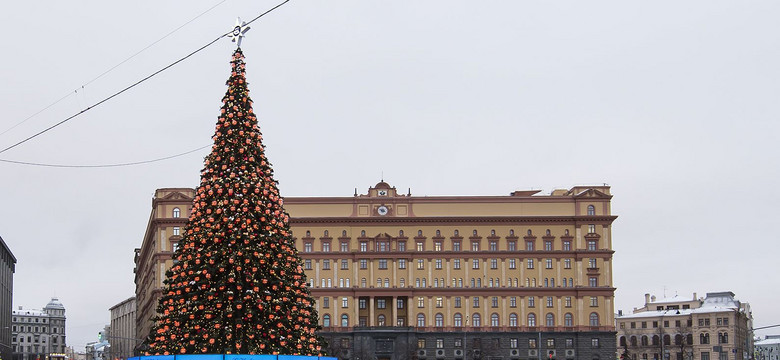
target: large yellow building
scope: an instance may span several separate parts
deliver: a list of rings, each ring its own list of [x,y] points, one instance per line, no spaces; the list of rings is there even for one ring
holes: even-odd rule
[[[615,356],[614,289],[612,285],[612,252],[610,195],[608,186],[580,186],[540,196],[539,191],[518,191],[506,196],[449,196],[435,197],[403,195],[382,181],[363,194],[346,197],[285,197],[285,209],[290,213],[293,234],[307,274],[323,328],[322,334],[328,338],[332,355],[352,359],[494,359],[609,359]],[[164,277],[164,267],[178,238],[172,236],[174,226],[184,226],[172,220],[175,207],[186,212],[190,207],[184,200],[155,206],[143,244],[136,257],[139,336],[145,336],[143,323],[153,315],[152,300]],[[192,197],[189,189],[161,189],[157,196],[168,198]]]

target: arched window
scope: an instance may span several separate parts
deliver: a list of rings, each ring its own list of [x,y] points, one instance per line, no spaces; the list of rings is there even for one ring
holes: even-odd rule
[[[347,232],[348,231],[344,230],[342,232],[342,237],[346,237],[347,236]]]
[[[670,335],[664,335],[663,337],[663,341],[664,345],[671,345],[671,339]]]
[[[361,230],[361,237],[365,237],[366,235],[366,234],[365,230]]]
[[[366,278],[362,278],[361,281],[361,287],[364,288],[367,286],[367,282]]]
[[[462,316],[460,313],[456,313],[454,316],[453,323],[455,327],[461,327],[463,326],[462,321]]]
[[[330,321],[331,323],[330,315],[326,314],[324,315],[323,316],[323,327],[329,327],[331,326]]]
[[[674,341],[675,345],[679,345],[683,344],[683,336],[681,334],[677,334]]]
[[[652,340],[652,345],[656,346],[660,345],[660,339],[658,335],[653,335]]]
[[[509,316],[509,326],[514,327],[518,326],[518,318],[517,314],[513,313],[512,312]]]
[[[590,326],[599,326],[599,315],[596,313],[594,312],[590,314],[589,320]]]
[[[176,207],[175,209],[174,207],[172,214],[174,219],[175,218],[179,218],[181,216],[181,212],[180,208]]]
[[[641,340],[641,345],[644,346],[648,346],[648,336],[646,335],[642,335]]]
[[[686,337],[686,341],[687,345],[693,345],[693,335],[691,334],[687,334]]]
[[[720,344],[724,344],[728,343],[728,333],[724,332],[719,334],[719,342]]]
[[[565,236],[569,236],[569,230],[567,229],[566,228],[564,232]]]
[[[619,342],[619,346],[623,347],[627,346],[626,336],[621,336]]]
[[[491,232],[491,236],[495,236],[495,230],[493,229],[491,229],[490,234]]]
[[[514,230],[512,229],[510,229],[510,236],[514,236],[515,234],[514,235]]]
[[[550,229],[546,229],[546,236],[550,236],[551,234],[551,233]]]
[[[403,230],[399,230],[399,237],[404,237],[404,232]]]
[[[587,210],[587,215],[593,216],[594,214],[595,216],[595,209],[594,205],[588,205]]]
[[[480,327],[481,325],[481,318],[480,314],[476,313],[472,315],[472,322],[474,327]]]
[[[535,314],[531,313],[527,315],[527,323],[529,327],[535,327],[536,325],[536,319]]]
[[[563,280],[563,287],[567,287],[567,278],[564,277]]]
[[[311,235],[311,233],[308,229],[306,232],[306,237],[310,237]]]
[[[437,313],[435,316],[435,326],[438,327],[442,327],[444,326],[443,321],[443,316],[441,313]]]
[[[422,237],[423,233],[422,234],[422,230],[418,230],[417,235],[417,236]]]
[[[527,235],[530,236],[532,235],[532,230],[530,229],[527,230]]]
[[[324,237],[328,237],[329,235],[329,234],[328,230],[324,230],[323,238]]]
[[[385,325],[386,320],[385,315],[382,315],[380,314],[377,319],[377,325],[380,326],[385,326],[386,324]]]
[[[417,326],[420,327],[425,327],[425,315],[421,313],[417,315]]]
[[[377,278],[376,287],[378,288],[382,287],[382,280],[381,278]]]
[[[341,326],[344,327],[348,327],[349,322],[348,320],[349,318],[347,314],[343,314],[341,317]]]
[[[570,313],[566,313],[564,316],[564,326],[567,327],[573,327],[573,315]]]
[[[630,341],[630,343],[632,347],[636,347],[637,345],[637,337],[635,336],[631,336]]]
[[[459,236],[459,231],[460,230],[456,229],[454,231],[454,236],[457,236],[455,237]]]
[[[703,333],[701,334],[700,335],[700,344],[709,344],[710,342],[710,338],[708,333]]]
[[[474,229],[473,232],[472,236],[473,234],[473,236],[477,236],[477,234],[478,234],[476,229]]]
[[[385,278],[384,282],[384,286],[385,288],[389,288],[390,287],[389,282],[389,278]]]
[[[552,313],[548,313],[546,316],[546,318],[545,322],[547,327],[554,327],[555,325],[554,316]]]
[[[492,327],[496,327],[500,326],[499,323],[499,318],[498,314],[494,313],[492,314],[491,315],[491,325]]]
[[[436,232],[435,232],[437,237],[441,236],[441,234],[440,230],[436,230]],[[457,231],[456,232],[457,234]]]

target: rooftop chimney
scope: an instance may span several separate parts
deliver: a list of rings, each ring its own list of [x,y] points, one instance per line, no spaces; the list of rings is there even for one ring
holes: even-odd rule
[[[651,294],[647,293],[645,295],[645,302],[646,304],[650,302],[650,295]]]

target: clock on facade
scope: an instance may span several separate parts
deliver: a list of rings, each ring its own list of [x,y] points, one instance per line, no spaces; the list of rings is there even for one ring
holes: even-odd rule
[[[378,190],[378,195],[381,196],[387,196],[387,191],[385,190]]]
[[[383,205],[377,208],[377,213],[381,216],[387,215],[389,211],[387,207]]]

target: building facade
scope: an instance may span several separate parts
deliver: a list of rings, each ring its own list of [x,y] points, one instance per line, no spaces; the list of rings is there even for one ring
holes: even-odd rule
[[[12,336],[12,317],[13,285],[13,275],[15,272],[16,259],[3,239],[0,236],[0,359],[4,360],[12,358],[13,351]]]
[[[34,309],[25,309],[21,306],[12,312],[12,332],[13,360],[63,360],[67,358],[66,335],[66,321],[65,308],[57,298],[53,298],[42,310]]]
[[[765,337],[765,339],[759,340],[755,342],[754,346],[755,360],[780,360],[780,335],[770,335]]]
[[[616,319],[618,338],[618,355],[622,358],[641,360],[743,360],[751,358],[753,352],[752,327],[752,316],[749,304],[740,302],[732,292],[711,292],[702,299],[698,299],[695,292],[691,299],[679,297],[658,300],[649,294],[645,294],[645,305],[626,315],[619,314]]]
[[[518,191],[506,196],[462,196],[432,197],[401,194],[386,182],[380,182],[363,194],[346,197],[285,197],[285,208],[291,216],[291,226],[323,327],[321,334],[328,339],[330,353],[344,359],[610,359],[615,355],[614,299],[611,226],[616,217],[611,215],[609,186],[582,186],[541,196],[538,191]],[[139,321],[154,313],[142,313],[139,300]]]
[[[135,248],[134,267],[136,291],[136,314],[135,339],[145,339],[148,335],[153,323],[152,318],[155,314],[158,301],[160,297],[166,270],[171,267],[173,251],[181,237],[181,233],[189,216],[194,196],[194,189],[184,188],[165,188],[156,190],[152,203],[152,209],[142,243],[141,248]]]
[[[112,360],[127,359],[135,355],[134,351],[136,346],[141,343],[142,339],[137,338],[136,329],[136,297],[131,297],[115,305],[109,309],[111,322],[109,327],[110,331],[107,336],[111,345],[108,358]]]

